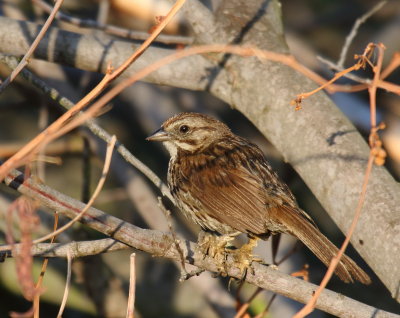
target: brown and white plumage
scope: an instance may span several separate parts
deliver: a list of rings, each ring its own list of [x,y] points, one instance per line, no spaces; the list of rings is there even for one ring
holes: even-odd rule
[[[287,233],[296,237],[304,243],[326,266],[338,250],[315,226],[309,216],[297,206],[295,199],[288,188],[272,170],[260,149],[245,139],[233,134],[226,125],[208,116],[194,113],[182,113],[164,122],[163,127],[148,139],[162,141],[171,154],[168,175],[168,184],[179,208],[190,218],[204,229],[231,235],[242,233],[257,237],[264,238],[277,233]],[[366,284],[370,282],[368,275],[349,258],[344,255],[335,272],[343,281],[350,282],[354,279]]]

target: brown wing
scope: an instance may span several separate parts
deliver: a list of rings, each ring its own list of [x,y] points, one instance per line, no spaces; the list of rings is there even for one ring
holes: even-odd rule
[[[195,215],[194,220],[205,227],[211,228],[206,216],[241,232],[254,234],[259,236],[273,232],[286,232],[286,228],[279,221],[272,220],[269,214],[271,209],[284,205],[296,207],[295,201],[288,188],[278,178],[268,164],[261,150],[256,146],[241,138],[236,137],[226,141],[220,140],[217,145],[213,145],[199,153],[192,154],[184,153],[179,153],[178,158],[172,165],[169,174],[169,185],[172,192],[185,211],[185,206],[196,210]]]
[[[215,219],[221,223],[226,224],[238,231],[246,233],[261,234],[267,232],[264,225],[265,211],[265,203],[262,182],[256,177],[252,175],[245,168],[230,168],[212,167],[197,173],[192,174],[189,178],[193,190],[192,195],[201,203],[203,212]]]
[[[182,156],[183,159],[179,162],[179,171],[182,175],[181,180],[186,180],[178,188],[185,187],[186,193],[190,188],[190,193],[193,199],[201,205],[200,211],[221,223],[226,224],[238,231],[258,235],[266,234],[271,231],[280,232],[283,228],[276,228],[275,224],[268,224],[268,208],[282,204],[286,198],[286,204],[295,205],[294,199],[287,188],[278,180],[277,176],[273,173],[261,151],[258,147],[239,137],[224,143],[220,141],[218,145],[210,148],[202,153],[194,156]],[[173,184],[180,181],[174,180]]]

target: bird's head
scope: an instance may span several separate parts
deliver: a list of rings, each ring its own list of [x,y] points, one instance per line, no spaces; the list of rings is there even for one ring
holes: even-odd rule
[[[178,150],[183,150],[192,153],[200,151],[221,138],[228,136],[232,134],[229,128],[221,122],[209,116],[196,113],[181,113],[163,122],[160,129],[147,138],[147,140],[154,141],[162,141],[172,157],[173,157],[177,154]]]

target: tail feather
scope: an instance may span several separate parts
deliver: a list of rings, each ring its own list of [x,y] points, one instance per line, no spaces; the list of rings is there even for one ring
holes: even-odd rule
[[[295,209],[290,208],[289,211],[280,211],[279,219],[287,229],[288,233],[293,235],[303,242],[326,266],[329,266],[331,260],[338,252],[338,248],[315,227],[309,220],[305,212]],[[355,280],[365,284],[370,284],[371,282],[370,278],[352,259],[345,255],[343,255],[336,268],[335,273],[339,278],[345,282],[352,282]],[[306,215],[304,216],[298,212],[302,212]]]

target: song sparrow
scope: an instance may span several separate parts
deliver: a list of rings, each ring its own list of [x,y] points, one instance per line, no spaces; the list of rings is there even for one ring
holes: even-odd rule
[[[195,113],[181,113],[165,121],[160,129],[147,139],[153,141],[162,141],[171,156],[168,172],[168,184],[178,206],[188,218],[199,224],[203,229],[221,234],[220,247],[240,233],[246,233],[250,239],[248,245],[240,249],[250,254],[257,238],[266,239],[270,234],[285,233],[295,236],[307,246],[325,265],[329,265],[331,258],[339,251],[317,228],[309,216],[297,206],[295,199],[287,186],[281,182],[276,174],[271,168],[258,146],[232,133],[226,125],[212,117]],[[360,281],[365,284],[370,284],[370,277],[351,259],[344,254],[335,272],[344,282]]]

